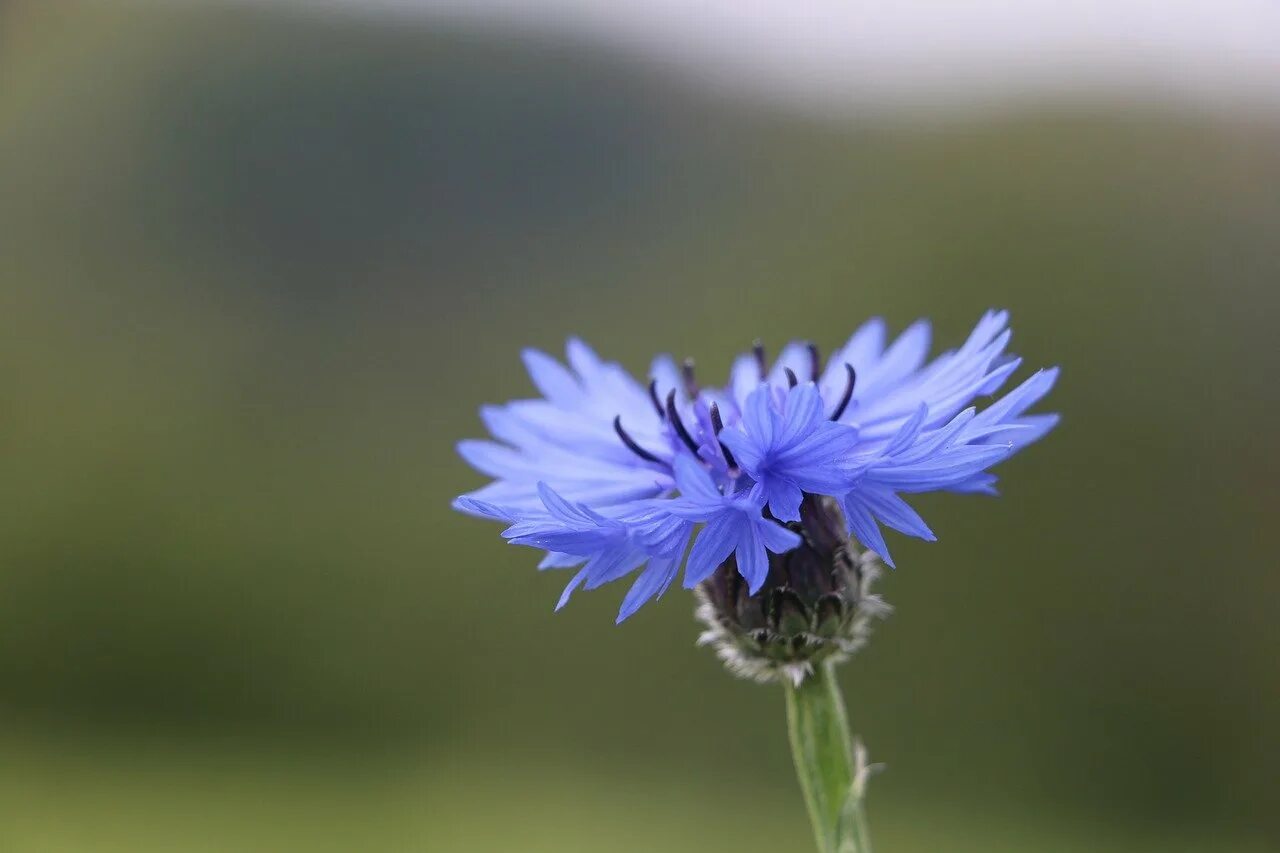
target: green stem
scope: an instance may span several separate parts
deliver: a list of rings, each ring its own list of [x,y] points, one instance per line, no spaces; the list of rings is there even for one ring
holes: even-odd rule
[[[850,736],[844,703],[832,667],[820,664],[798,687],[785,683],[789,738],[798,777],[808,810],[820,853],[871,853],[862,798],[863,771]]]

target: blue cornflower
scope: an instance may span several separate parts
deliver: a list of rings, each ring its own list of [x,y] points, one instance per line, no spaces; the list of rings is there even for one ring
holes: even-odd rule
[[[547,551],[540,568],[578,568],[560,600],[562,606],[577,587],[593,588],[639,571],[619,614],[619,622],[670,586],[684,562],[686,587],[701,585],[720,567],[742,577],[748,594],[799,582],[792,578],[771,582],[781,555],[814,543],[817,515],[839,514],[839,526],[892,566],[881,526],[931,541],[936,537],[901,495],[933,491],[995,493],[991,467],[1052,430],[1058,416],[1025,413],[1053,388],[1057,369],[1039,371],[979,413],[972,403],[999,390],[1021,361],[1005,353],[1010,335],[1005,312],[987,312],[962,346],[929,362],[930,326],[921,320],[888,344],[883,320],[868,321],[824,363],[813,344],[789,343],[771,367],[760,345],[735,361],[724,388],[698,388],[690,361],[682,367],[666,355],[654,360],[647,387],[576,339],[568,341],[568,367],[541,352],[527,350],[523,360],[541,397],[480,410],[494,441],[463,441],[460,455],[494,481],[454,502],[460,511],[508,522],[507,540]]]

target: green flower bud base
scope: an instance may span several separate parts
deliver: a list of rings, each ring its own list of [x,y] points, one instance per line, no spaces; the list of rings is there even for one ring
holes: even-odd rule
[[[801,508],[801,520],[787,526],[802,536],[802,544],[791,552],[770,555],[770,571],[761,589],[750,592],[732,557],[696,589],[700,604],[695,615],[706,628],[698,643],[711,646],[732,673],[761,682],[784,680],[797,685],[823,665],[840,663],[866,644],[874,620],[885,616],[891,608],[869,590],[881,571],[878,559],[872,551],[863,551],[844,533],[844,522],[834,500],[808,495]]]

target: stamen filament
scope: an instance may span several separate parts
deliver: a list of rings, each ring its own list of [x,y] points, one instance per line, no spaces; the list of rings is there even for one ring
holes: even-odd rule
[[[710,416],[715,434],[718,437],[723,428],[723,423],[721,414],[717,403],[713,402],[710,407]],[[728,468],[732,471],[738,471],[738,466],[736,460],[729,448],[721,441],[717,441],[721,450]]]
[[[681,420],[675,404],[676,392],[673,388],[669,393],[666,402],[666,410],[667,416],[682,442],[697,456],[699,448]]]
[[[761,339],[757,339],[753,342],[752,351],[758,367],[760,379],[763,380],[767,374],[767,366],[765,349]]]
[[[850,402],[853,394],[856,382],[856,370],[846,362],[845,366],[847,374],[847,383],[841,399],[834,412],[830,417],[830,421],[837,421],[842,416]]]
[[[820,376],[822,368],[822,361],[820,351],[816,344],[809,342],[807,348],[810,357],[811,375],[811,380],[817,382]]]
[[[684,360],[682,364],[682,373],[685,389],[688,396],[692,398],[698,396],[698,386],[696,381],[695,366],[695,362],[693,358],[689,357]]]
[[[658,463],[662,461],[658,457],[641,447],[624,429],[621,422],[621,415],[617,415],[614,420],[613,424],[615,431],[625,446],[639,457],[647,461]]]
[[[665,411],[657,392],[657,379],[652,379],[648,387],[648,392],[652,403],[660,419],[665,417]]]

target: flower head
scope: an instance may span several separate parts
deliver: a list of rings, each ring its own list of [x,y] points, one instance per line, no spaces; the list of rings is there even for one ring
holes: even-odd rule
[[[638,572],[619,613],[619,622],[670,586],[683,564],[685,587],[708,586],[713,575],[742,577],[747,598],[797,585],[785,576],[791,551],[812,549],[817,516],[834,523],[892,566],[882,526],[931,541],[935,536],[902,496],[921,492],[994,493],[993,466],[1050,431],[1057,416],[1025,413],[1053,387],[1057,369],[1040,371],[979,412],[972,402],[997,393],[1021,361],[1005,353],[1009,338],[1006,312],[988,312],[961,347],[928,362],[929,326],[918,321],[889,345],[882,320],[870,320],[824,363],[813,344],[790,343],[771,367],[760,345],[735,361],[725,387],[699,388],[690,361],[681,368],[668,356],[654,360],[646,386],[575,339],[567,344],[568,367],[538,351],[525,352],[525,364],[541,397],[481,409],[493,441],[462,441],[460,455],[494,481],[454,502],[462,512],[505,521],[507,540],[547,551],[541,569],[577,568],[559,603],[561,607],[578,587],[590,589]],[[816,612],[819,597],[842,591],[819,582],[802,609]],[[841,549],[827,544],[824,561]]]

